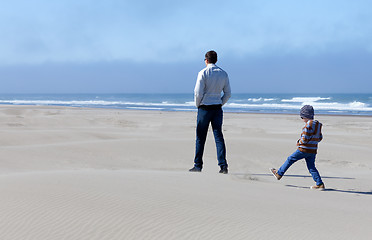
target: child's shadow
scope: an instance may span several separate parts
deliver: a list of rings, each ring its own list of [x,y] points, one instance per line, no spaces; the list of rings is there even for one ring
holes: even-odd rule
[[[367,192],[354,190],[345,190],[330,188],[326,188],[323,190],[321,191],[338,192],[344,193],[359,194],[368,195],[372,195],[372,191]],[[289,187],[305,189],[309,189],[309,187],[298,186],[294,185],[284,185],[288,187]]]
[[[367,192],[363,191],[351,190],[344,190],[331,188],[327,188],[322,191],[334,192],[338,192],[345,193],[355,194],[372,195],[372,191]],[[336,179],[349,180],[353,180],[356,178],[344,177],[332,177],[322,176],[323,179]],[[311,178],[311,176],[309,175],[285,175],[285,177],[300,178]],[[305,189],[309,189],[309,187],[298,186],[294,185],[284,185],[288,187],[289,187]],[[250,175],[257,176],[272,176],[272,174],[252,174]]]
[[[326,188],[322,191],[335,192],[337,192],[355,194],[372,195],[372,191],[367,192],[354,190],[346,190],[330,188]],[[323,179],[335,179],[352,180],[356,178],[344,177],[332,177],[322,176]],[[292,185],[286,185],[287,187],[291,187],[308,189],[309,187],[298,186]],[[286,177],[310,177],[312,176],[296,175],[286,175]]]
[[[356,178],[344,177],[332,177],[322,176],[322,178],[327,179],[338,179],[349,180],[353,180]],[[311,178],[311,175],[287,175],[286,173],[285,177],[288,178],[286,177],[297,178]],[[274,176],[271,174],[250,174],[253,176]]]

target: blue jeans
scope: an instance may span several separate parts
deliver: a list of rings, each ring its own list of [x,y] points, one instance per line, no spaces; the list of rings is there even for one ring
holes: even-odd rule
[[[293,154],[288,157],[285,163],[281,166],[277,172],[279,175],[283,176],[290,166],[294,163],[301,159],[305,158],[305,159],[309,172],[312,176],[317,185],[323,184],[322,180],[318,171],[315,166],[315,162],[316,154],[310,153],[306,153],[302,152],[297,149]]]
[[[204,148],[207,136],[209,125],[211,123],[213,131],[217,152],[218,164],[221,168],[227,167],[228,165],[226,159],[226,149],[223,134],[222,132],[223,114],[222,108],[216,109],[205,109],[199,108],[197,117],[196,138],[196,146],[194,162],[194,166],[197,168],[202,169],[203,165],[203,156]]]

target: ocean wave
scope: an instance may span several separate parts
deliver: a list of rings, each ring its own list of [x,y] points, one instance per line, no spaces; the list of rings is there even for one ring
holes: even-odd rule
[[[111,105],[118,106],[159,106],[170,107],[175,106],[173,107],[182,106],[194,106],[195,104],[194,102],[176,103],[171,103],[164,101],[160,103],[152,102],[141,102],[119,101],[111,101],[97,100],[99,101],[91,100],[86,101],[74,100],[70,101],[50,100],[0,100],[1,105],[2,104],[27,105],[57,105],[80,106],[113,106]]]
[[[254,100],[252,104],[248,103],[227,103],[224,107],[235,109],[239,108],[246,109],[288,109],[292,110],[301,108],[304,104],[303,100],[314,101],[310,104],[317,110],[356,111],[372,111],[372,107],[365,103],[357,101],[350,102],[345,104],[336,102],[317,102],[320,100],[330,98],[293,98],[293,101],[286,101],[282,100],[283,103],[266,103],[270,100],[265,101],[263,98],[260,100]],[[46,100],[0,100],[0,104],[29,105],[55,105],[78,106],[113,106],[131,108],[141,108],[162,109],[171,107],[179,109],[179,108],[184,107],[190,108],[195,106],[194,102],[189,101],[182,103],[171,103],[167,101],[159,102],[160,103],[152,102],[118,101],[90,100],[86,101],[72,100],[74,101]],[[264,101],[265,103],[260,104],[257,102]]]
[[[265,101],[263,102],[272,101],[277,100],[274,98],[265,98],[259,97],[261,98],[248,98],[248,101],[254,102],[258,102]]]
[[[148,107],[127,107],[128,109],[139,110],[164,110],[164,108],[160,108]]]
[[[280,101],[284,102],[301,103],[311,103],[324,100],[331,100],[331,97],[325,97],[327,98],[321,97],[294,97],[291,99],[283,99]]]
[[[115,102],[99,101],[95,101],[91,100],[87,101],[81,101],[75,100],[71,101],[51,100],[0,100],[0,103],[5,104],[24,105],[113,105],[120,104],[120,102]]]
[[[365,111],[372,112],[372,107],[369,107],[369,105],[361,102],[356,101],[344,104],[335,102],[325,103],[321,103],[315,102],[311,105],[315,108],[315,112],[317,110],[326,110],[349,111]],[[285,109],[292,110],[299,109],[304,105],[302,104],[282,104],[278,103],[270,104],[246,104],[232,103],[225,105],[230,108],[235,108],[258,109]]]
[[[0,104],[15,105],[50,105],[57,106],[110,108],[117,109],[136,109],[149,110],[172,111],[196,111],[195,103],[191,94],[189,95],[148,95],[144,94],[120,95],[72,95],[63,94],[59,95],[20,95],[0,96]],[[296,113],[303,105],[308,104],[314,106],[316,112],[323,114],[341,113],[353,115],[356,114],[372,115],[372,103],[370,95],[334,95],[330,94],[310,97],[301,97],[301,95],[286,95],[274,94],[270,95],[248,94],[235,94],[223,108],[229,112],[249,112]]]

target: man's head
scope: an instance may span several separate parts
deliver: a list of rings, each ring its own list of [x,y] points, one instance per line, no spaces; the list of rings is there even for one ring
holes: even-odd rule
[[[217,61],[217,54],[216,52],[212,50],[213,51],[208,51],[205,55],[205,60],[208,64],[209,63],[215,64]]]

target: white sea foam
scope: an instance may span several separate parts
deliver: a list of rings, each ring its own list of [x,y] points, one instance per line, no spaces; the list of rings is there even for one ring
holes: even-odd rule
[[[194,108],[174,108],[171,110],[178,111],[195,111],[198,109]]]
[[[365,111],[372,112],[372,107],[370,107],[366,104],[361,102],[354,101],[349,103],[344,104],[335,102],[328,103],[324,103],[316,102],[312,103],[313,107],[317,110],[326,110],[349,111]],[[282,104],[278,103],[270,104],[246,104],[230,103],[225,105],[230,108],[257,109],[286,109],[290,110],[299,109],[304,105],[302,104]]]
[[[343,104],[343,103],[332,102],[330,103],[314,103],[313,106],[315,109],[324,110],[336,110],[345,111],[343,110],[352,111],[372,111],[372,107],[364,103],[356,101],[354,101],[352,102]]]
[[[193,101],[188,101],[190,102],[185,102],[186,105],[191,106],[195,106],[195,102]]]
[[[164,108],[160,108],[150,107],[127,107],[128,109],[141,110],[164,110]]]
[[[77,100],[71,101],[47,100],[0,100],[0,104],[4,104],[25,105],[58,105],[81,106],[88,105],[86,106],[97,105],[105,106],[112,105],[119,105],[126,106],[130,105],[139,106],[162,106],[166,107],[179,106],[194,106],[195,104],[194,102],[176,103],[170,103],[166,101],[160,102],[162,103],[148,102],[139,102],[117,101],[91,101],[93,100],[87,101],[81,101]]]
[[[332,98],[330,97],[325,98],[319,97],[295,97],[291,99],[283,99],[280,101],[285,102],[302,103],[311,103],[323,100],[329,100]]]
[[[257,102],[262,101],[262,98],[249,98],[248,101]]]
[[[91,101],[93,100],[85,101],[81,101],[77,100],[71,101],[51,100],[0,100],[0,103],[6,104],[6,103],[10,104],[21,105],[21,104],[26,105],[114,105],[119,104],[122,102],[112,101],[114,102],[106,101]]]
[[[230,103],[226,104],[227,107],[236,108],[251,108],[258,109],[256,108],[273,109],[297,109],[302,106],[300,106],[287,104],[249,104],[247,104]]]
[[[273,98],[265,98],[259,97],[261,98],[248,98],[248,101],[255,102],[265,101],[263,102],[272,101],[276,100]]]
[[[22,96],[12,96],[6,99],[2,98],[0,104],[27,105],[50,105],[80,107],[100,107],[107,108],[155,110],[184,111],[193,111],[197,110],[191,96],[184,96],[180,97],[174,96],[155,96],[155,97],[143,95],[125,96],[91,96],[91,98],[83,95],[71,96],[67,95],[51,96],[41,96],[37,99],[33,96],[26,96],[23,100]],[[308,104],[314,106],[316,112],[318,111],[322,113],[344,112],[347,114],[363,114],[372,115],[372,103],[367,98],[358,96],[346,98],[344,97],[329,95],[329,97],[292,97],[284,96],[286,97],[268,96],[255,96],[250,98],[246,96],[236,96],[229,101],[224,107],[225,110],[232,112],[250,112],[254,111],[263,112],[298,112],[303,105]]]

